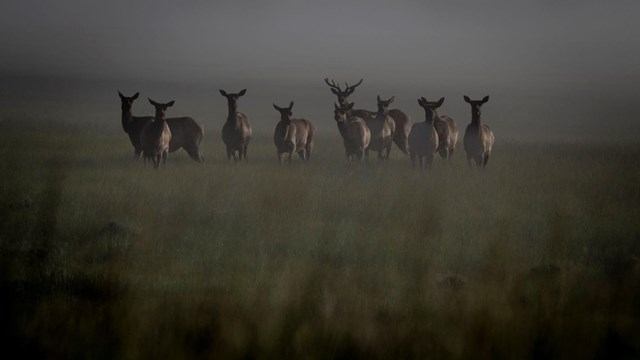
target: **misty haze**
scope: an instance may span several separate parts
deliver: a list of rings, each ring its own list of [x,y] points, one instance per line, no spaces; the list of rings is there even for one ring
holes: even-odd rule
[[[624,0],[608,3],[597,1],[290,1],[28,1],[5,0],[0,8],[0,250],[0,344],[26,357],[139,358],[640,358],[640,352],[640,115],[640,2]]]

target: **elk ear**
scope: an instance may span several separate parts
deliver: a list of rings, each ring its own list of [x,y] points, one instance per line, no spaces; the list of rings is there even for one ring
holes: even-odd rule
[[[463,97],[465,102],[470,103],[471,103],[471,101],[469,97],[465,95]]]
[[[388,101],[389,104],[393,102],[395,98],[395,96],[392,96]]]
[[[224,90],[220,89],[219,91],[221,95],[227,97],[228,95]]]
[[[120,98],[124,100],[125,98],[125,97],[118,89],[118,94]]]
[[[442,105],[445,99],[443,96],[442,98],[440,98],[436,104],[437,107],[443,106]]]
[[[379,95],[377,95],[377,101],[380,102],[381,100]]]
[[[416,100],[418,100],[418,104],[421,106],[423,106],[425,99],[424,101],[424,97],[419,98]]]
[[[482,100],[482,102],[483,104],[489,101],[489,96],[485,96]]]
[[[294,103],[295,102],[291,101],[289,106],[289,110],[291,110],[293,108],[294,104]]]
[[[139,96],[139,92],[137,92],[130,98],[133,100],[137,99]]]
[[[337,105],[338,104],[334,102],[334,108],[335,110],[339,110],[341,108]]]
[[[339,96],[339,94],[336,89],[332,88],[330,89],[332,93],[338,96]]]
[[[279,107],[274,103],[272,104],[275,110],[279,111],[282,109]]]
[[[354,105],[353,101],[352,103],[348,104],[346,108],[348,109],[346,110],[351,110],[354,106]]]
[[[166,107],[170,107],[174,105],[175,103],[175,101],[173,100],[165,104]]]
[[[241,90],[238,94],[240,96],[244,96],[246,92],[246,89]]]
[[[149,101],[151,105],[156,106],[160,105],[159,104],[151,99],[149,97],[148,100]]]

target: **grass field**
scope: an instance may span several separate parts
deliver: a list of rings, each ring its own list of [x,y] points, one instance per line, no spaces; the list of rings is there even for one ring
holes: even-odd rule
[[[278,359],[287,358],[512,358],[639,358],[640,348],[640,146],[585,143],[504,143],[498,134],[493,157],[484,171],[468,170],[461,145],[449,164],[438,160],[430,173],[414,170],[394,146],[391,161],[348,167],[337,132],[322,132],[310,164],[295,159],[293,166],[278,167],[271,136],[257,136],[249,148],[249,164],[227,165],[219,135],[208,130],[204,146],[205,164],[196,164],[182,151],[170,154],[168,165],[157,171],[132,159],[132,148],[123,132],[98,133],[95,129],[14,127],[0,124],[0,301],[1,337],[6,349],[16,349],[25,355],[59,358],[192,358],[197,357]]]

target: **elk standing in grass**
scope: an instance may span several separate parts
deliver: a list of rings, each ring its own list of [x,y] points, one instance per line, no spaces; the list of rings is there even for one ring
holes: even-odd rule
[[[364,154],[365,150],[369,145],[371,137],[371,134],[364,120],[360,117],[353,115],[352,111],[354,104],[352,103],[340,106],[334,103],[334,119],[336,120],[339,131],[343,139],[346,155],[349,162],[351,162],[355,159],[360,160]]]
[[[494,135],[491,130],[481,119],[481,106],[489,101],[489,96],[485,96],[482,100],[472,100],[468,97],[464,95],[464,100],[471,105],[472,113],[471,123],[466,128],[464,136],[464,146],[467,156],[467,160],[470,167],[472,159],[478,167],[485,167],[489,159],[495,139]]]
[[[408,138],[412,166],[416,167],[416,160],[418,160],[422,169],[429,169],[435,157],[439,144],[439,137],[434,122],[437,115],[435,109],[443,104],[444,97],[437,102],[429,102],[423,97],[418,100],[418,104],[425,109],[425,121],[420,123],[415,123],[412,128]]]
[[[159,167],[161,157],[165,165],[169,149],[169,145],[172,135],[169,127],[166,121],[165,114],[166,110],[174,104],[174,100],[164,104],[158,103],[150,99],[147,100],[155,107],[155,116],[154,120],[146,123],[143,128],[140,135],[140,142],[145,163],[149,160],[153,161],[155,170]]]
[[[388,114],[393,120],[395,124],[395,131],[393,137],[393,141],[403,153],[408,154],[408,137],[411,127],[411,118],[399,109],[390,109]],[[356,87],[360,85],[363,81],[362,79],[354,85],[350,86],[345,82],[346,90],[341,90],[340,86],[333,81],[332,79],[330,83],[328,78],[323,79],[327,85],[331,88],[331,92],[337,96],[339,106],[345,105],[349,103],[349,96],[354,93]],[[376,112],[361,109],[353,110],[353,115],[365,119],[376,114]]]
[[[451,158],[458,140],[458,130],[454,120],[447,116],[438,114],[437,109],[444,103],[444,97],[436,102],[429,102],[423,97],[421,97],[423,107],[427,106],[431,108],[431,114],[433,117],[433,123],[438,136],[438,143],[439,143],[437,151],[443,159],[447,159]]]
[[[234,161],[242,160],[244,158],[247,162],[247,148],[251,138],[252,130],[246,115],[237,111],[237,106],[238,98],[246,94],[246,88],[235,94],[228,94],[223,90],[219,90],[221,95],[227,98],[228,106],[228,117],[222,129],[222,139],[225,144],[228,162],[233,157]]]
[[[378,94],[377,98],[378,110],[376,114],[365,119],[367,125],[371,133],[371,140],[369,146],[365,151],[365,155],[368,159],[368,154],[369,150],[377,151],[379,160],[384,159],[388,160],[392,144],[393,135],[395,130],[395,123],[392,118],[388,115],[389,110],[389,106],[394,100],[394,96],[387,100],[382,100]]]
[[[288,162],[291,164],[293,153],[298,153],[303,161],[308,161],[312,153],[314,143],[315,135],[317,131],[315,126],[309,121],[305,119],[292,119],[292,109],[294,102],[292,101],[288,108],[282,108],[274,104],[272,105],[280,114],[280,120],[276,126],[274,136],[274,141],[277,149],[277,153],[280,164],[284,162],[283,154],[288,154]]]
[[[166,121],[172,133],[171,141],[169,145],[169,152],[174,152],[183,147],[192,159],[198,162],[204,161],[204,157],[200,153],[200,145],[204,135],[204,127],[200,122],[190,117],[179,117],[175,118],[167,118]],[[134,157],[139,158],[142,151],[140,140],[140,135],[145,124],[153,120],[154,116],[148,116],[138,117],[132,115],[132,104],[138,98],[139,92],[130,97],[126,97],[122,93],[118,92],[121,101],[122,109],[122,125],[124,130],[129,136],[131,142],[134,147]]]

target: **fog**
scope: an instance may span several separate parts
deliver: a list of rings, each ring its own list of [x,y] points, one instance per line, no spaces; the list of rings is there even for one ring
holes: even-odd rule
[[[366,79],[353,98],[362,107],[375,108],[375,95],[396,96],[398,105],[415,119],[423,118],[416,97],[447,98],[441,112],[452,115],[460,124],[468,123],[469,111],[462,101],[463,93],[473,97],[492,96],[483,113],[497,133],[518,138],[596,138],[635,140],[640,136],[637,105],[640,92],[640,33],[635,18],[640,11],[639,2],[625,1],[604,4],[598,1],[397,1],[238,1],[218,3],[203,1],[108,1],[8,1],[0,7],[0,77],[4,83],[1,100],[6,118],[17,113],[28,114],[43,106],[66,106],[61,112],[69,111],[80,102],[86,109],[96,106],[94,118],[118,116],[119,104],[114,91],[137,92],[163,100],[171,97],[185,106],[175,110],[203,117],[209,128],[217,128],[227,108],[216,90],[223,86],[232,91],[249,88],[243,103],[258,129],[269,130],[274,120],[270,103],[296,100],[295,115],[315,118],[321,127],[331,128],[332,97],[322,79],[328,76],[342,82]],[[138,113],[150,110],[142,102],[135,107]]]

